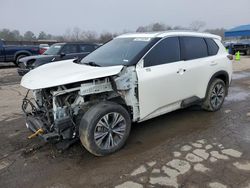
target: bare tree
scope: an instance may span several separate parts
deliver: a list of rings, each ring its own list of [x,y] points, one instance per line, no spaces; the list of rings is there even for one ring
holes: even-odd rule
[[[199,31],[206,26],[206,23],[202,21],[197,21],[199,20],[192,22],[189,27],[190,29],[195,31]]]
[[[188,30],[190,29],[182,26],[175,26],[171,29],[176,30]]]
[[[71,38],[71,40],[75,41],[79,41],[81,36],[81,32],[82,32],[80,28],[78,27],[74,27]]]
[[[92,31],[83,31],[81,34],[81,40],[88,42],[97,42],[98,38],[97,40],[97,36],[98,36],[96,32]]]
[[[166,31],[167,30],[167,26],[165,24],[159,23],[156,23],[152,24],[152,26],[150,28],[151,31]]]
[[[38,36],[39,41],[40,40],[47,39],[47,34],[43,31],[41,31]]]
[[[223,40],[225,38],[224,34],[225,34],[226,29],[222,28],[217,28],[219,29],[208,29],[204,31],[210,33],[221,36]]]
[[[105,43],[113,39],[113,37],[114,37],[112,33],[106,32],[104,33],[102,33],[99,38],[98,41],[101,43]]]
[[[28,31],[24,33],[24,40],[31,41],[36,39],[36,38],[35,34],[31,31]]]
[[[67,28],[66,31],[63,36],[63,40],[66,41],[71,41],[71,29],[69,28]]]
[[[155,23],[144,26],[141,26],[137,28],[136,32],[146,32],[159,31],[164,31],[173,29],[169,26],[162,23],[157,22]]]

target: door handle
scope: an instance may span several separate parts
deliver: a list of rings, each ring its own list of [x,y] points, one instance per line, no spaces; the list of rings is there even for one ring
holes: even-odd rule
[[[180,68],[177,72],[177,74],[184,74],[186,71],[186,69],[184,69]]]
[[[213,61],[209,64],[212,66],[214,66],[218,64],[216,61]]]

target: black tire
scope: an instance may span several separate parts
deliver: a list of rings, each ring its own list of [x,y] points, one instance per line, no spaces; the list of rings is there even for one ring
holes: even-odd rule
[[[250,55],[250,49],[247,50],[247,55]]]
[[[227,88],[224,81],[220,79],[217,78],[212,81],[212,82],[209,86],[207,90],[206,98],[205,99],[202,105],[202,107],[204,110],[212,112],[217,111],[220,109],[223,103],[227,92]]]
[[[15,62],[13,63],[17,66],[19,66],[19,63],[18,63],[21,58],[28,56],[29,55],[21,54],[17,56]]]
[[[105,101],[107,102],[101,102],[95,105],[88,110],[83,116],[80,123],[79,130],[80,138],[81,142],[86,149],[91,153],[97,156],[102,156],[110,154],[119,150],[125,143],[129,135],[131,127],[131,120],[130,116],[128,112],[125,108],[120,105],[113,102]],[[116,117],[118,123],[114,125],[115,117]],[[121,118],[121,121],[118,121],[118,119]],[[107,136],[101,136],[99,135],[106,135]],[[124,134],[121,137],[120,134]],[[104,122],[108,122],[107,124]],[[108,130],[107,125],[109,128]],[[125,131],[120,131],[123,130]],[[112,132],[115,131],[117,132]]]

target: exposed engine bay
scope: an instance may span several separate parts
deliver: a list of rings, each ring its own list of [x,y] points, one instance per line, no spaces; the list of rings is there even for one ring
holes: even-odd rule
[[[58,142],[64,140],[77,140],[79,137],[79,124],[84,113],[95,104],[101,101],[113,101],[127,107],[130,113],[133,121],[139,120],[139,108],[137,88],[137,79],[135,69],[134,67],[125,68],[118,74],[118,75],[81,82],[68,84],[49,88],[33,90],[33,97],[31,97],[29,89],[23,101],[22,108],[26,116],[26,125],[31,131],[40,136],[46,141]]]

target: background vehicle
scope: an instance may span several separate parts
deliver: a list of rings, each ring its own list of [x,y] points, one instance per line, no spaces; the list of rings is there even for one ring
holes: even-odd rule
[[[49,50],[49,45],[47,44],[40,44],[39,46],[40,50],[40,54],[43,54],[48,48]]]
[[[243,40],[239,41],[236,43],[232,44],[232,53],[234,54],[239,51],[240,52],[244,54],[245,55],[250,55],[250,39],[248,40]]]
[[[39,46],[27,45],[5,45],[3,40],[0,40],[0,62],[13,62],[17,65],[18,60],[24,57],[34,55],[38,55],[41,53],[40,50]]]
[[[71,60],[59,62],[39,67],[26,75],[22,78],[21,85],[26,88],[33,91],[36,102],[34,103],[26,96],[23,101],[23,110],[26,115],[27,127],[47,141],[53,140],[62,141],[71,141],[79,138],[87,150],[93,154],[99,156],[110,154],[120,149],[124,144],[129,135],[131,127],[131,122],[141,122],[178,109],[197,104],[207,111],[216,111],[220,109],[227,94],[232,75],[232,64],[219,36],[208,34],[188,32],[172,32],[125,34],[114,39],[82,59],[81,64],[75,63]],[[28,111],[29,106],[32,111]]]
[[[81,42],[75,42],[77,43],[70,42],[72,43],[58,43],[54,44],[41,55],[36,56],[32,56],[20,59],[19,59],[18,63],[19,69],[17,70],[19,75],[23,76],[25,74],[30,71],[30,70],[45,64],[52,62],[64,60],[69,59],[80,59],[84,57],[100,46],[96,44],[85,43]]]

